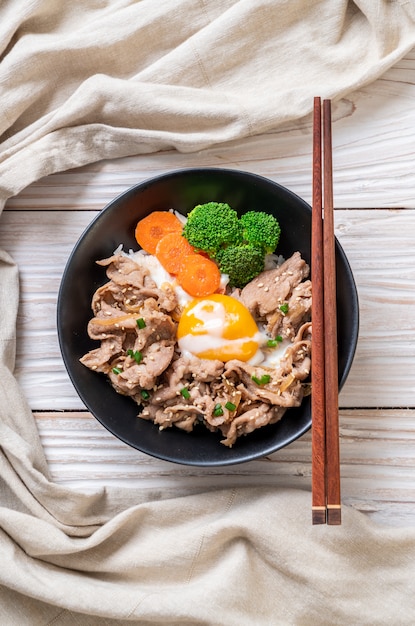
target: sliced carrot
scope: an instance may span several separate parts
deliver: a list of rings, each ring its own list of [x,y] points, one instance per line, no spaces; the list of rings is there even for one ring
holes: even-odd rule
[[[193,247],[180,233],[173,232],[168,234],[161,238],[157,245],[155,255],[160,262],[167,271],[172,274],[177,274],[185,258],[191,254],[195,254],[195,251]]]
[[[176,215],[167,211],[154,211],[137,223],[135,231],[135,237],[137,242],[143,250],[151,254],[155,254],[157,245],[161,238],[167,234],[174,232],[179,233],[183,230],[183,225]]]
[[[199,254],[194,254],[186,257],[185,263],[183,263],[178,273],[177,278],[178,282],[187,293],[195,297],[201,297],[210,295],[218,290],[220,286],[221,275],[218,267],[215,262]]]

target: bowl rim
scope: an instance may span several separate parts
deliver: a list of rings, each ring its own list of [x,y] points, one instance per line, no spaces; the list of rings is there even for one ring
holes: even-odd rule
[[[290,189],[271,179],[261,175],[241,169],[214,167],[192,167],[171,170],[146,179],[130,186],[119,193],[106,203],[93,219],[87,225],[75,243],[66,262],[62,275],[58,292],[56,314],[58,341],[61,354],[67,373],[78,396],[94,418],[115,437],[126,444],[154,458],[188,466],[207,467],[229,466],[257,460],[265,457],[289,445],[301,437],[310,430],[312,424],[311,407],[309,420],[291,436],[286,438],[279,446],[270,440],[268,447],[264,445],[260,452],[247,454],[236,458],[230,455],[228,459],[217,461],[190,459],[181,460],[166,454],[157,453],[134,444],[126,438],[121,436],[108,424],[94,412],[87,397],[79,385],[73,373],[62,333],[62,297],[72,262],[85,238],[95,224],[101,220],[103,215],[115,208],[124,198],[137,193],[162,181],[183,176],[190,176],[210,174],[240,177],[247,177],[253,182],[257,181],[268,186],[276,187],[311,214],[311,205]],[[343,387],[349,374],[355,355],[358,341],[360,321],[359,300],[357,288],[349,261],[337,237],[335,237],[336,258],[342,263],[349,277],[352,291],[351,296],[351,314],[353,318],[353,336],[349,338],[351,343],[351,348],[348,353],[339,381],[339,392]]]

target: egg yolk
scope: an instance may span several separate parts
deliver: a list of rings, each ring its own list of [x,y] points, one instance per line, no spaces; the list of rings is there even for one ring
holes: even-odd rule
[[[180,349],[184,352],[189,352],[201,358],[210,359],[217,359],[225,362],[232,359],[247,361],[253,357],[258,350],[259,342],[259,333],[258,328],[251,314],[245,306],[233,297],[220,294],[214,294],[206,298],[197,298],[190,302],[184,309],[178,324],[177,336]]]

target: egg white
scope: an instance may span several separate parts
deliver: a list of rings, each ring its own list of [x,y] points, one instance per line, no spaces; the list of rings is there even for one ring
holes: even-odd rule
[[[273,369],[278,367],[287,349],[291,344],[290,340],[286,339],[278,343],[275,348],[269,348],[266,343],[271,339],[264,331],[263,329],[260,329],[261,341],[257,352],[248,363],[252,365],[259,365]]]

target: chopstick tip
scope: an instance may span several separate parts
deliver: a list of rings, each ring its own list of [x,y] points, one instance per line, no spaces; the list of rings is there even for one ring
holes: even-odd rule
[[[326,507],[312,507],[312,524],[315,525],[322,524],[326,524]]]
[[[330,508],[330,506],[327,510],[327,524],[330,525],[341,525],[341,510],[340,506],[335,506],[334,508]]]

